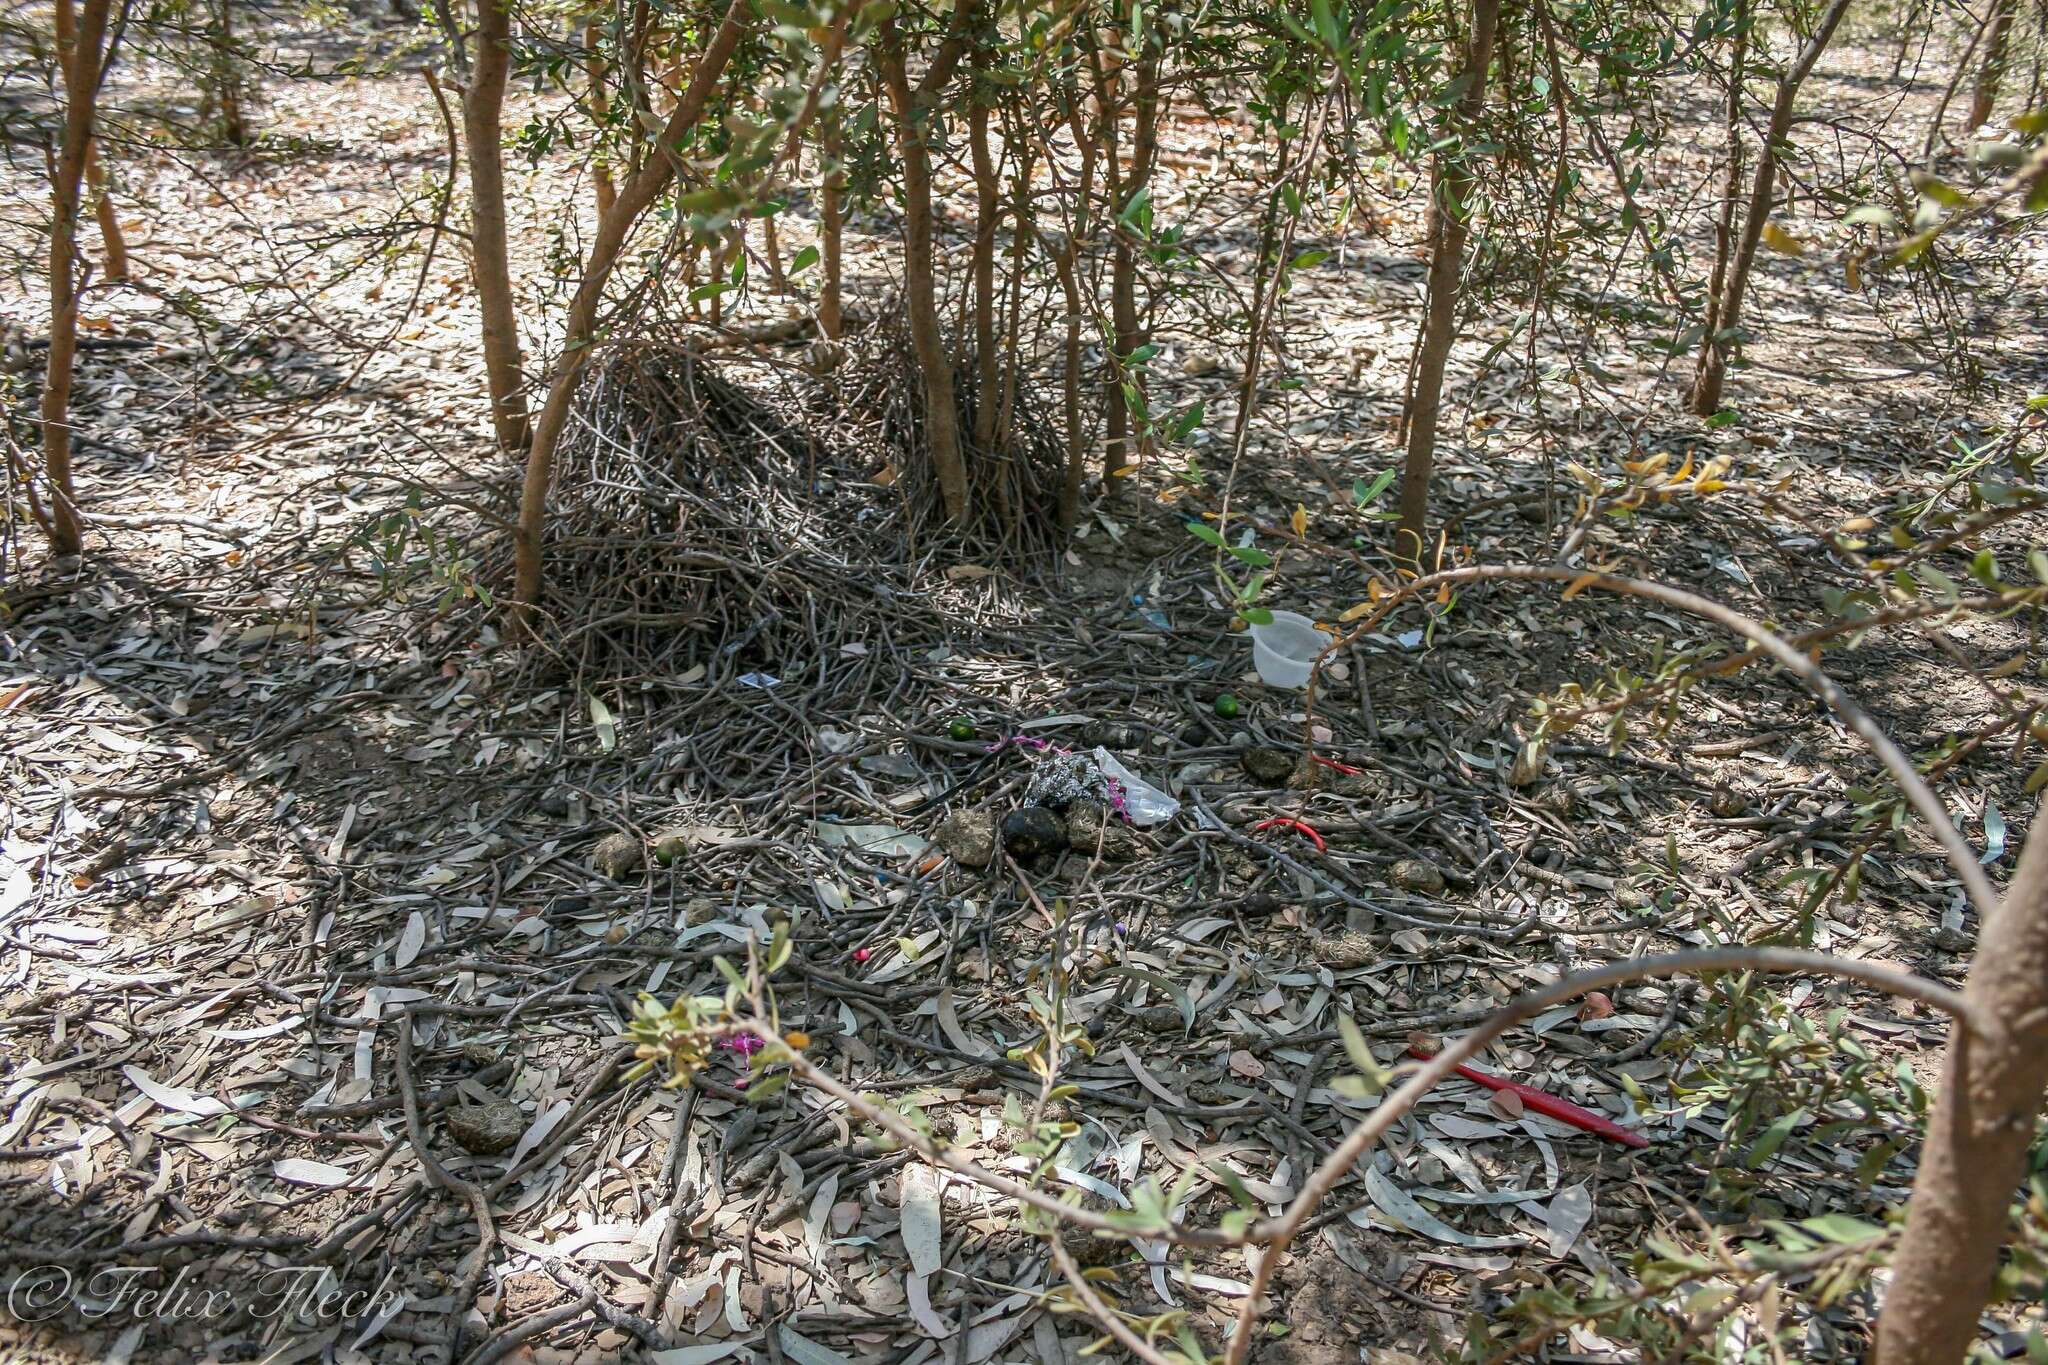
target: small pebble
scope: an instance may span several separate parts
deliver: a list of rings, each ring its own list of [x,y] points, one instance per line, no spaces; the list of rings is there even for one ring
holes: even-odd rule
[[[645,851],[639,839],[624,833],[614,833],[599,841],[592,851],[592,863],[599,873],[613,880],[620,880],[639,870],[644,862]]]
[[[1069,845],[1066,823],[1058,813],[1043,807],[1027,806],[1011,812],[1001,822],[1001,839],[1003,848],[1011,857],[1024,862],[1062,853]]]
[[[466,1150],[477,1155],[496,1155],[512,1148],[526,1129],[527,1120],[518,1106],[507,1101],[496,1101],[486,1104],[466,1104],[454,1106],[447,1111],[445,1122],[448,1133]]]
[[[1418,894],[1434,896],[1442,894],[1447,886],[1442,871],[1433,864],[1419,859],[1400,859],[1388,871],[1388,883],[1397,888]]]

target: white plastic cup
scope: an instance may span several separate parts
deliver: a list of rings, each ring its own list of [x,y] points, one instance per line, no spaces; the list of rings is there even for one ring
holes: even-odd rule
[[[1298,690],[1306,687],[1315,660],[1330,643],[1332,636],[1316,628],[1311,619],[1295,613],[1274,611],[1270,622],[1250,626],[1255,669],[1261,680],[1269,686]]]

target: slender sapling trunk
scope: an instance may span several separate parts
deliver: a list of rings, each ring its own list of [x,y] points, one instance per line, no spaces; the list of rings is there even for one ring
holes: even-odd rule
[[[510,626],[514,636],[530,634],[544,579],[543,535],[556,450],[566,426],[580,372],[589,357],[604,288],[633,227],[669,183],[674,169],[668,157],[650,157],[621,190],[612,210],[600,220],[580,282],[569,306],[563,348],[528,449],[515,542],[515,578]],[[688,87],[659,136],[672,146],[697,122],[752,18],[749,0],[734,0],[698,61]]]
[[[1414,362],[1396,539],[1396,560],[1424,568],[1429,497],[1437,443],[1444,373],[1456,333],[1457,298],[1477,183],[1461,145],[1440,151],[1433,160],[1427,230],[1429,253],[1426,312]],[[1500,12],[1500,0],[1472,0],[1469,36],[1459,79],[1466,84],[1453,114],[1461,133],[1468,129],[1484,109],[1487,79]]]
[[[1709,303],[1709,329],[1701,344],[1698,365],[1688,405],[1695,414],[1708,417],[1721,410],[1727,365],[1735,330],[1739,327],[1748,281],[1771,208],[1783,148],[1790,129],[1798,92],[1845,16],[1850,0],[1834,0],[1790,69],[1779,80],[1764,143],[1760,150],[1740,235],[1714,300]]]
[[[502,107],[509,74],[511,31],[508,0],[478,0],[475,54],[463,105],[472,207],[472,272],[482,319],[482,340],[494,435],[501,450],[511,453],[525,446],[528,428],[522,361],[509,265],[502,157]]]
[[[82,552],[82,536],[72,470],[70,406],[76,352],[80,280],[80,257],[77,246],[83,180],[94,131],[97,94],[103,74],[110,0],[86,0],[74,10],[73,0],[56,0],[57,61],[65,95],[64,123],[58,151],[51,163],[52,217],[48,247],[49,343],[40,414],[44,474],[49,486],[48,542],[53,556],[72,556]]]

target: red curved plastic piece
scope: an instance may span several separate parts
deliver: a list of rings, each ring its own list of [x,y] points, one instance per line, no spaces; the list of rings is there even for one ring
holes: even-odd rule
[[[1583,1130],[1633,1148],[1645,1148],[1650,1145],[1646,1138],[1580,1106],[1544,1091],[1461,1064],[1455,1068],[1459,1075],[1489,1089],[1513,1093],[1528,1108]],[[1434,1054],[1412,1045],[1408,1050],[1411,1056],[1426,1060]]]

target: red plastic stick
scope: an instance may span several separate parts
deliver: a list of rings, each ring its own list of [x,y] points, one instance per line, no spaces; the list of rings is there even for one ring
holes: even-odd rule
[[[1277,827],[1291,828],[1301,833],[1311,840],[1319,852],[1326,852],[1326,842],[1319,832],[1306,822],[1292,817],[1273,817],[1252,826],[1255,832]]]
[[[1624,1128],[1608,1119],[1552,1094],[1521,1083],[1495,1076],[1461,1063],[1455,1068],[1459,1075],[1489,1089],[1514,1093],[1526,1107],[1583,1130],[1634,1148],[1646,1148],[1650,1143],[1642,1135]],[[1411,1045],[1409,1055],[1426,1060],[1435,1054]]]

